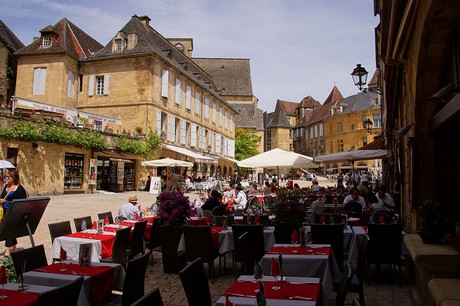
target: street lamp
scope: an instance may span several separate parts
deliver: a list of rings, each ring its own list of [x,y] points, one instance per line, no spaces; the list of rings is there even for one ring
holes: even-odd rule
[[[364,127],[369,134],[372,134],[373,122],[368,118],[364,123]]]
[[[363,67],[362,68],[361,64],[357,64],[352,73],[351,73],[354,83],[359,89],[361,91],[367,82],[368,71]]]

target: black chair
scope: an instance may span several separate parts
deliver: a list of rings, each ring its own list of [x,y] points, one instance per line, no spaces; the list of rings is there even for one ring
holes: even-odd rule
[[[212,211],[208,210],[203,210],[203,213],[204,217],[210,216],[208,217],[213,217],[213,215]]]
[[[396,265],[399,267],[399,277],[401,273],[401,254],[402,232],[402,224],[374,224],[370,223],[368,226],[368,232],[369,240],[367,252],[367,265],[374,264],[375,266],[376,276],[380,278],[381,265],[385,264],[393,266]]]
[[[159,230],[162,220],[159,218],[154,218],[153,221],[152,226],[150,230],[150,237],[148,241],[147,240],[145,245],[145,247],[151,251],[151,263],[153,267],[153,255],[152,251],[157,248],[161,246],[160,229]]]
[[[70,221],[64,221],[60,222],[48,224],[50,234],[51,238],[51,242],[53,243],[55,238],[58,237],[67,235],[72,233]]]
[[[383,222],[381,222],[382,220],[380,219],[384,218],[384,224],[388,224],[393,223],[393,220],[394,214],[386,210],[379,210],[381,211],[374,212],[371,216],[369,220],[369,223],[376,223],[378,224]]]
[[[188,265],[179,272],[179,276],[183,286],[188,302],[189,306],[212,306],[209,284],[205,272],[203,262],[200,257],[198,258]]]
[[[234,244],[234,263],[242,262],[244,266],[243,260],[243,256],[240,245],[239,246],[238,238],[246,232],[248,233],[248,237],[251,242],[251,246],[253,254],[255,260],[259,261],[265,255],[264,240],[263,225],[247,224],[234,224],[232,227],[233,236]]]
[[[77,306],[78,300],[83,283],[85,277],[81,276],[74,280],[60,287],[55,288],[51,290],[43,292],[38,294],[37,305],[40,306],[60,306],[64,305],[69,306]]]
[[[212,212],[213,216],[223,216],[225,213],[226,212],[225,205],[220,205],[213,208],[211,212]]]
[[[88,230],[92,228],[92,220],[91,216],[85,216],[87,217],[75,218],[74,219],[74,225],[75,223],[76,232],[80,232],[82,229],[81,230],[81,226],[83,222],[84,220],[85,222]]]
[[[291,236],[294,229],[297,233],[297,237],[300,237],[299,228],[296,227],[298,226],[292,225],[286,225],[276,224],[274,234],[276,243],[279,244],[291,244]]]
[[[343,206],[343,210],[342,212],[346,214],[350,217],[360,217],[360,216],[362,212],[362,208],[363,208],[361,204],[356,202],[349,202]]]
[[[154,288],[149,292],[145,295],[130,305],[132,306],[164,306],[160,292],[158,288]]]
[[[11,253],[11,257],[17,274],[18,274],[22,271],[23,273],[26,272],[43,267],[48,265],[44,247],[43,245],[40,245],[33,247],[16,251]],[[20,269],[22,265],[23,270]]]
[[[343,242],[343,238],[344,224],[313,224],[309,227],[311,228],[311,232],[313,244],[331,244],[337,264],[343,263],[344,255]]]
[[[221,268],[221,262],[218,250],[213,249],[212,241],[211,226],[183,226],[186,250],[185,256],[187,262],[191,262],[198,258],[201,258],[202,262],[207,263],[209,267],[209,273],[213,282],[215,273],[214,268],[214,260],[219,256],[219,265]]]
[[[359,217],[360,219],[360,225],[362,226],[366,226],[370,223],[370,219],[372,215],[372,213],[366,212],[362,212]]]
[[[113,224],[114,222],[113,215],[112,217],[112,213],[111,211],[107,211],[109,212],[98,213],[98,220],[104,220],[105,223],[105,218],[108,217],[109,224]]]
[[[335,302],[335,306],[343,306],[345,302],[348,291],[352,277],[352,272],[350,264],[348,261],[345,261],[343,265],[343,272],[341,276],[341,279],[340,284],[338,288]]]
[[[131,241],[131,245],[129,249],[128,250],[128,258],[131,259],[135,257],[136,255],[140,254],[144,254],[145,250],[144,249],[144,243],[145,229],[147,224],[147,220],[143,220],[135,223]]]
[[[315,224],[322,224],[321,220],[321,216],[323,215],[326,217],[325,224],[331,224],[331,222],[333,219],[334,224],[342,223],[341,222],[341,214],[337,213],[325,213],[319,214],[315,213],[314,216],[314,220]],[[332,220],[330,219],[332,218]]]
[[[248,232],[243,233],[238,239],[239,246],[241,250],[242,254],[243,262],[243,274],[249,274],[249,275],[253,273],[253,268],[255,261],[254,252],[252,251],[251,242],[249,238]]]
[[[117,305],[126,306],[132,305],[133,303],[137,301],[144,296],[145,276],[149,259],[150,254],[148,252],[144,254],[133,259],[128,261],[126,273],[123,285],[122,295],[114,293],[107,299],[103,301],[100,305],[113,306]]]
[[[108,257],[101,258],[101,262],[109,262],[122,264],[126,269],[126,264],[128,260],[128,254],[129,240],[131,232],[131,226],[125,228],[117,230],[113,245],[112,246],[112,255]]]

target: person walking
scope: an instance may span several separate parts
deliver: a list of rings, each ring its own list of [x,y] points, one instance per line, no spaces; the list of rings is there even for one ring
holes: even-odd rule
[[[27,192],[23,186],[19,184],[19,174],[17,170],[9,170],[7,179],[6,184],[0,196],[0,205],[2,208],[3,212],[2,219],[8,209],[11,202],[17,199],[27,198]],[[6,240],[5,245],[6,247],[5,256],[10,256],[10,253],[16,251],[17,242],[16,238],[10,240]]]

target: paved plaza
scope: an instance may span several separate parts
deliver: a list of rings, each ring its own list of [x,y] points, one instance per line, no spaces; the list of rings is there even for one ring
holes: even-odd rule
[[[156,201],[156,197],[142,191],[133,192],[115,193],[100,192],[92,194],[66,195],[50,196],[50,202],[34,235],[35,245],[43,244],[48,255],[50,254],[51,246],[51,240],[47,224],[61,221],[70,220],[74,232],[73,218],[86,216],[90,215],[94,220],[99,212],[111,211],[116,216],[119,207],[127,202],[129,195],[137,195],[141,206],[149,206]],[[408,269],[404,265],[402,275],[399,281],[395,280],[376,282],[372,280],[365,285],[366,305],[396,305],[400,306],[423,305],[420,301],[414,285],[410,278]],[[149,264],[146,276],[146,283],[145,288],[146,292],[152,288],[159,287],[165,305],[177,306],[188,305],[178,275],[162,273],[161,252],[154,252],[154,259],[153,266]],[[231,258],[227,257],[227,273],[223,276],[217,276],[212,285],[209,281],[213,301],[217,300],[237,277],[237,273],[232,269],[228,269],[231,264]],[[18,247],[30,248],[31,243],[28,237],[18,238]],[[325,179],[319,179],[322,186],[334,185],[334,182],[330,182]],[[329,299],[329,305],[334,305],[335,294],[330,294]],[[303,186],[309,186],[312,182],[298,181]],[[355,294],[349,294],[347,303],[350,304]],[[191,200],[197,197],[197,193],[189,193]],[[4,253],[4,243],[1,241],[0,253]],[[215,271],[218,275],[219,267],[217,263]]]

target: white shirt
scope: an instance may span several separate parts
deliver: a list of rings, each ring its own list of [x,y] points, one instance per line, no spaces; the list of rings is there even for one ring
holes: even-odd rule
[[[343,204],[346,204],[350,202],[356,202],[362,205],[364,211],[365,208],[366,210],[366,203],[363,197],[359,196],[355,201],[352,197],[352,195],[347,195],[344,199]]]
[[[375,195],[379,202],[372,204],[374,211],[387,210],[389,205],[391,207],[392,207],[396,206],[395,205],[394,201],[390,194],[387,193],[386,192],[384,197],[380,198],[377,192]]]
[[[234,199],[235,203],[234,208],[237,209],[244,209],[246,206],[247,202],[247,198],[245,192],[241,190],[238,194],[236,198]]]
[[[126,203],[128,204],[124,204],[120,207],[119,214],[120,215],[125,218],[132,220],[136,217],[135,216],[136,212],[139,212],[139,210],[135,205],[131,203]]]

